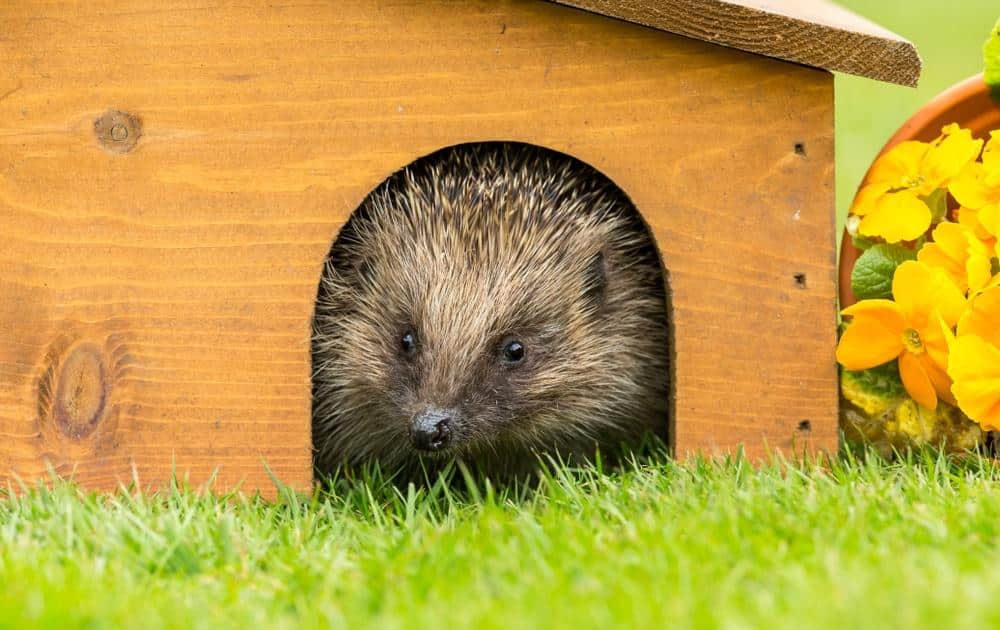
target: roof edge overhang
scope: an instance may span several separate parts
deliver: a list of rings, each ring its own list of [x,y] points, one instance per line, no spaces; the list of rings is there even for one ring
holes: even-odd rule
[[[826,0],[553,0],[562,4],[719,45],[824,69],[912,87],[917,85],[922,66],[918,51],[911,42],[846,9]]]

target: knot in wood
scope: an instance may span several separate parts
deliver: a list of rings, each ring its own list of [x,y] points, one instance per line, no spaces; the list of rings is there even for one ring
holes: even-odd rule
[[[94,121],[94,131],[100,144],[104,149],[114,153],[126,153],[135,147],[141,135],[141,120],[133,114],[116,110],[110,110]]]
[[[96,346],[84,345],[73,349],[63,362],[57,378],[56,391],[52,416],[56,424],[63,433],[72,439],[80,439],[92,433],[103,416],[110,388],[102,354]]]

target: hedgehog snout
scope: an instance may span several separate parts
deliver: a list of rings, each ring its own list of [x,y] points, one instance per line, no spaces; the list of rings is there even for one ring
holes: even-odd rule
[[[435,407],[426,407],[415,414],[411,421],[409,434],[412,443],[415,448],[422,451],[435,452],[445,450],[450,445],[458,413],[457,409],[451,409]]]

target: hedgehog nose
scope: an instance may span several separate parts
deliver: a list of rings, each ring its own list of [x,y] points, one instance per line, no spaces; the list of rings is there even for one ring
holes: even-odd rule
[[[447,447],[450,441],[451,434],[452,410],[429,407],[417,413],[411,422],[410,437],[415,448],[425,451],[438,451]]]

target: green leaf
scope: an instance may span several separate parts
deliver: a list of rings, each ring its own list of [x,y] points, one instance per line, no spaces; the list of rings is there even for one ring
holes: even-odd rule
[[[907,395],[901,380],[898,369],[898,362],[894,360],[885,364],[870,369],[858,371],[843,370],[843,377],[850,380],[860,389],[866,393],[889,399]]]
[[[858,299],[866,299],[891,298],[892,279],[896,268],[904,261],[915,259],[915,252],[909,248],[896,244],[879,244],[871,247],[862,253],[856,262],[851,277],[852,290]]]
[[[984,79],[990,90],[990,93],[993,99],[1000,102],[1000,20],[998,20],[983,48],[984,58]]]

